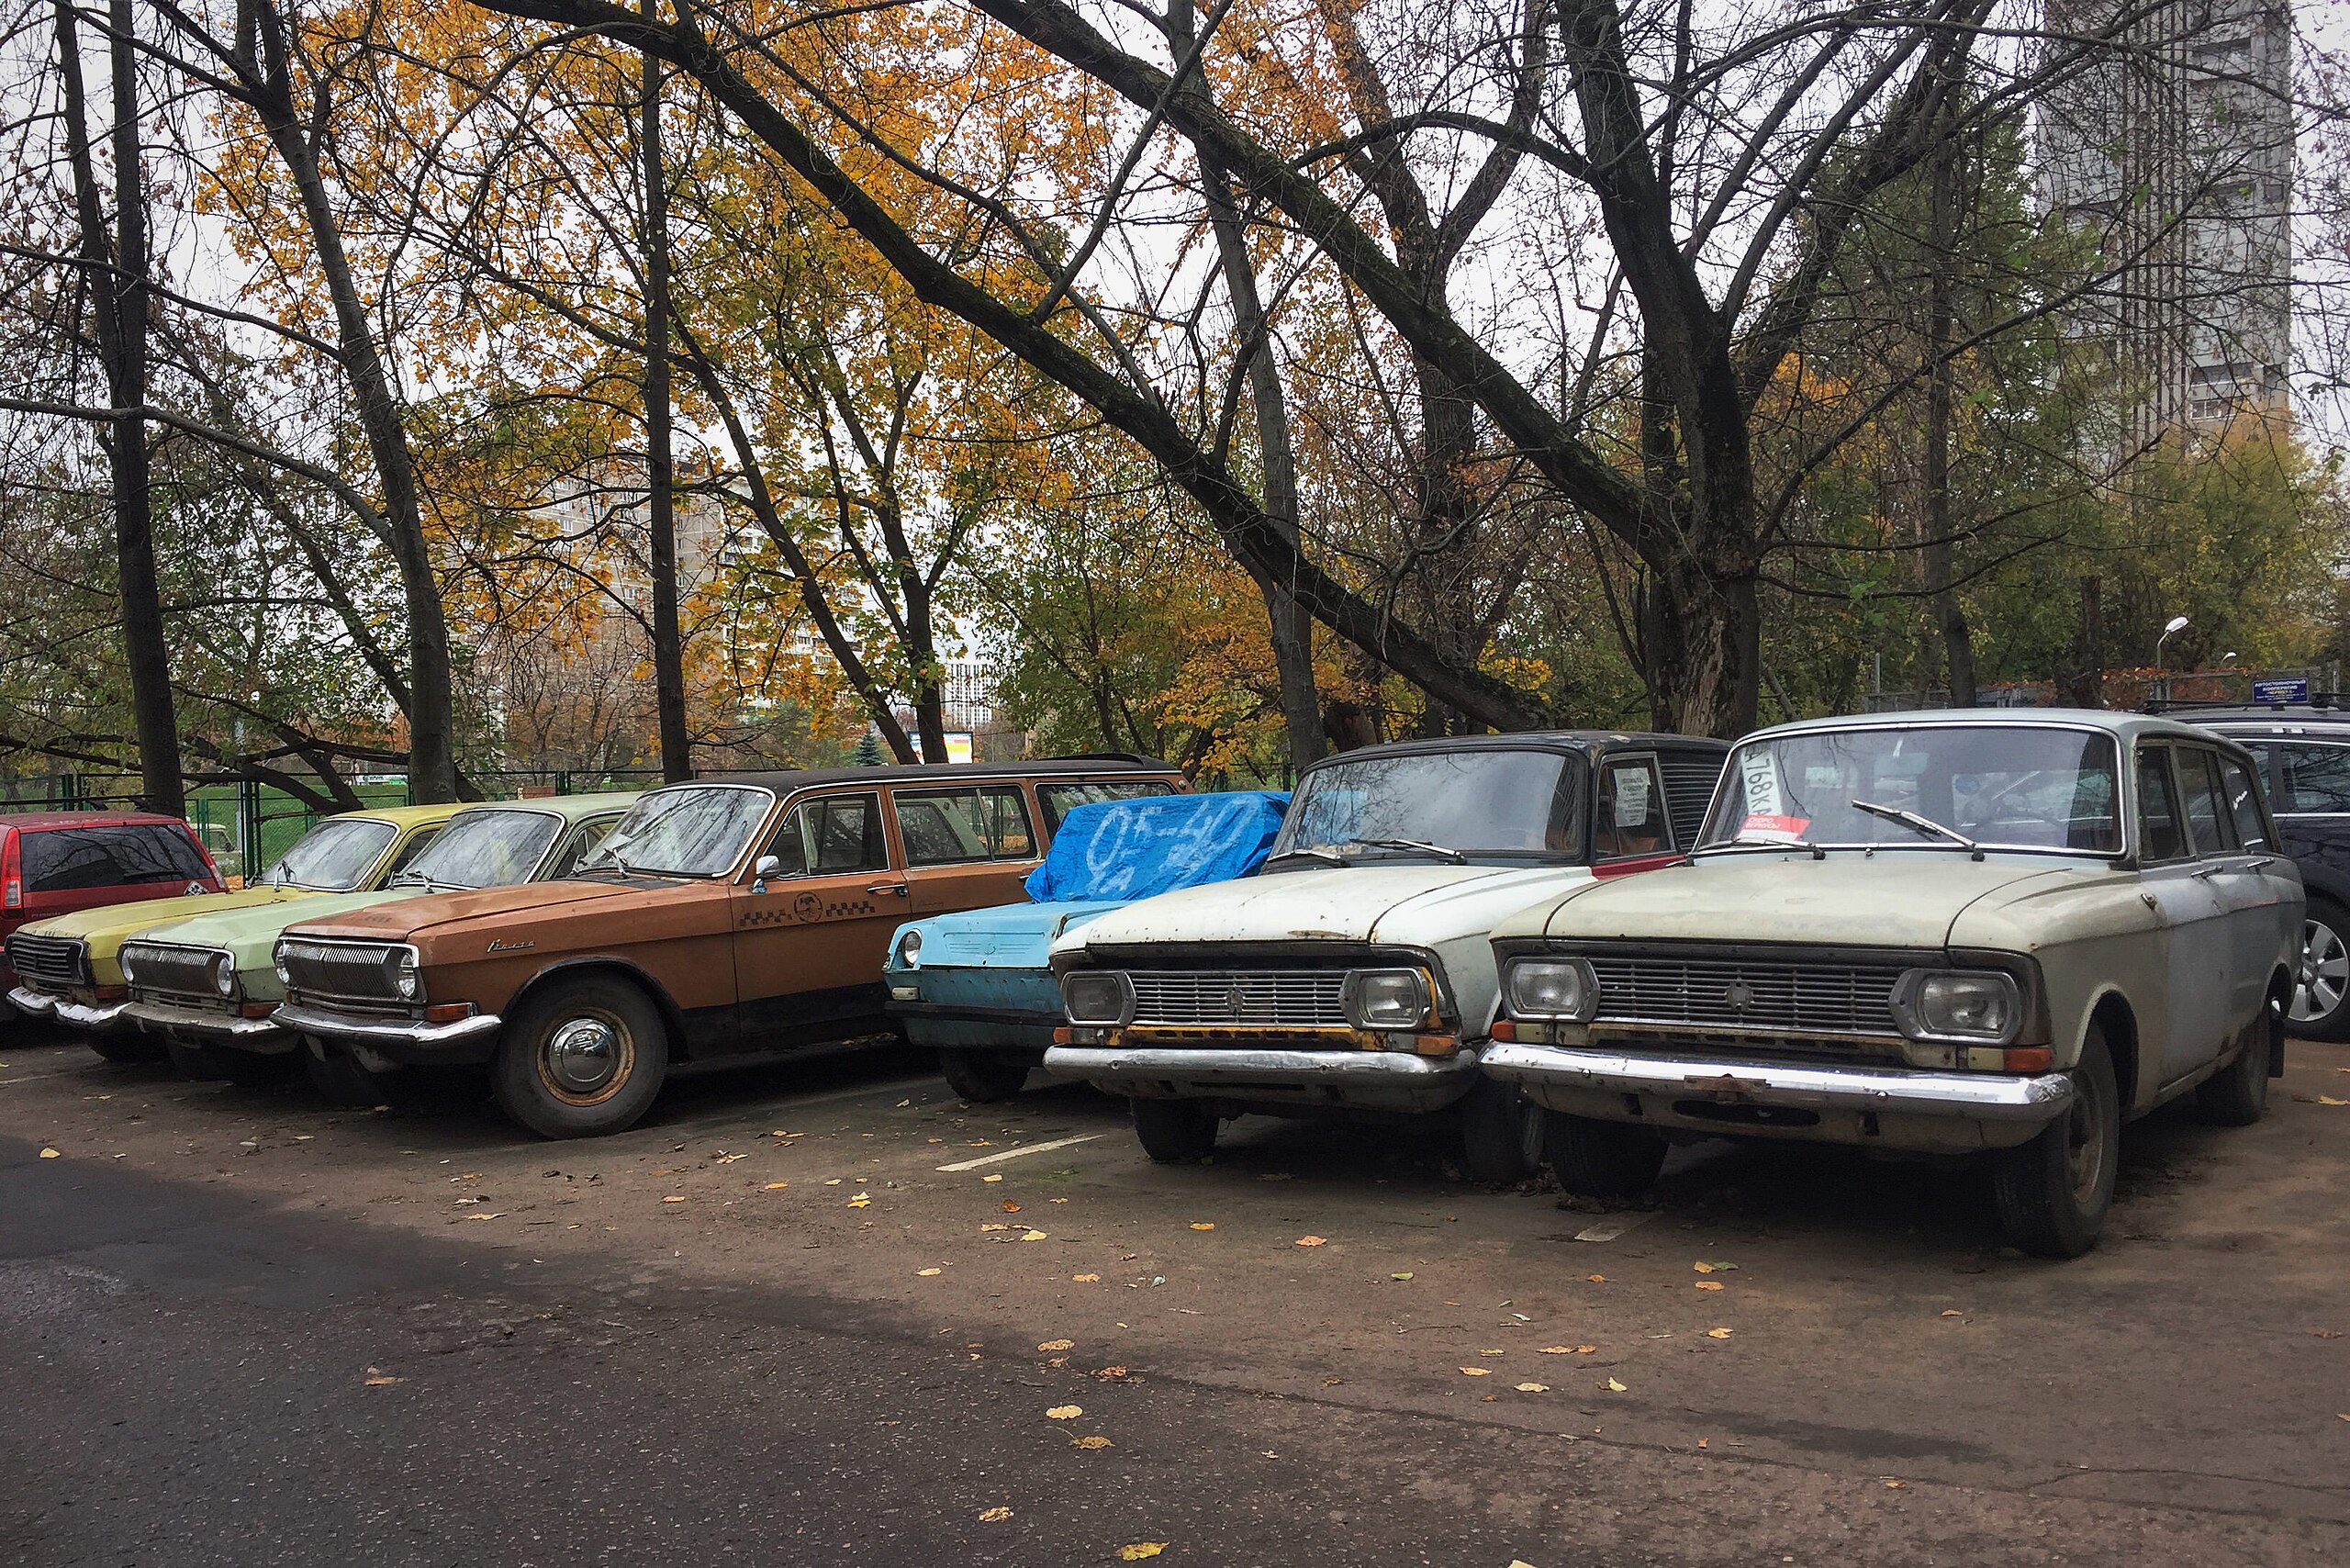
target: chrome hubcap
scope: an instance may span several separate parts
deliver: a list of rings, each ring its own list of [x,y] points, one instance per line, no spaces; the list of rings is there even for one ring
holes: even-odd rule
[[[2343,936],[2323,922],[2311,920],[2305,923],[2303,956],[2289,1016],[2292,1022],[2305,1024],[2327,1019],[2343,1005],[2345,992],[2350,992],[2350,946],[2346,946]]]
[[[607,1086],[620,1069],[622,1054],[617,1032],[603,1020],[585,1017],[567,1020],[551,1033],[544,1050],[547,1071],[560,1089],[576,1094],[591,1094]]]

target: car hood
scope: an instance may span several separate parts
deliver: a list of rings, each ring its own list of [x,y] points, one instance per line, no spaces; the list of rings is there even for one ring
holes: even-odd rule
[[[1128,901],[1051,901],[993,907],[935,916],[901,926],[890,944],[890,968],[897,969],[898,937],[907,931],[919,931],[923,938],[918,964],[923,970],[944,968],[1045,968],[1051,942],[1065,932],[1126,906]]]
[[[226,950],[232,955],[240,970],[273,969],[275,940],[288,925],[353,912],[416,896],[412,890],[376,890],[338,894],[315,894],[305,898],[265,906],[218,911],[139,933],[139,940]]]
[[[104,906],[45,919],[25,928],[38,935],[84,941],[93,959],[111,958],[124,939],[159,925],[178,923],[194,916],[310,900],[324,896],[301,890],[272,886],[217,893],[172,897]]]
[[[1494,930],[1496,939],[1544,935],[1567,938],[1789,943],[1921,949],[1949,946],[1954,925],[1971,906],[2015,902],[2051,887],[2113,875],[2103,863],[2030,856],[1992,856],[1976,862],[1962,852],[1922,851],[1875,854],[1837,851],[1819,860],[1802,851],[1712,856],[1644,875],[1598,882],[1515,914]]]
[[[686,885],[660,879],[563,880],[461,891],[422,892],[342,913],[299,921],[307,935],[371,941],[410,942],[425,933],[478,919],[573,909],[611,900],[642,900],[648,890]]]
[[[1472,933],[1482,937],[1497,919],[1528,904],[1592,880],[1588,867],[1550,865],[1506,868],[1414,863],[1281,872],[1168,893],[1102,914],[1055,944],[1057,953],[1091,945],[1114,946],[1161,943],[1278,944],[1321,941],[1428,946]]]

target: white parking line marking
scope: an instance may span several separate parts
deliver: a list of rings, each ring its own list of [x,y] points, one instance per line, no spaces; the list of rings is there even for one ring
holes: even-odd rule
[[[950,1173],[968,1170],[1034,1154],[1046,1152],[1093,1140],[1105,1135],[1079,1135],[1003,1151],[934,1168],[940,1172]]]

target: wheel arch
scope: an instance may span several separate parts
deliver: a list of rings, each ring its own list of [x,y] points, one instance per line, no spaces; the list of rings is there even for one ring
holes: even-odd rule
[[[2076,1062],[2092,1026],[2100,1029],[2116,1078],[2119,1103],[2126,1113],[2136,1108],[2139,1103],[2141,1040],[2136,1013],[2119,988],[2109,985],[2101,988],[2086,1011],[2073,1054]]]
[[[686,1056],[684,1013],[666,989],[650,973],[632,961],[611,955],[590,955],[561,959],[540,969],[517,991],[505,1011],[509,1017],[553,986],[576,979],[604,978],[621,980],[643,991],[660,1014],[669,1036],[670,1055],[681,1058]]]

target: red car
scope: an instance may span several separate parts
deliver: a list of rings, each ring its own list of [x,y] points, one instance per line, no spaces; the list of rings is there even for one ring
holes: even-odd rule
[[[93,908],[138,901],[225,890],[217,865],[185,822],[173,817],[137,812],[50,812],[0,816],[0,945],[27,924]],[[5,957],[0,955],[0,994],[17,984],[17,976]]]

